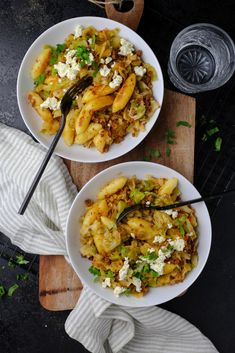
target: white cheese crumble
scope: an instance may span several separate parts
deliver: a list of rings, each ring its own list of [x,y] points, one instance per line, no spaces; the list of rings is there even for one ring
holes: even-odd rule
[[[155,249],[154,248],[150,248],[149,247],[148,252],[151,253],[155,252]]]
[[[130,267],[129,265],[129,261],[128,257],[125,257],[125,259],[124,263],[122,267],[119,271],[119,280],[125,280],[128,273],[129,267]]]
[[[127,56],[128,54],[132,54],[133,50],[134,52],[134,47],[132,43],[128,41],[123,38],[122,37],[120,41],[121,45],[122,46],[120,46],[118,54],[122,55],[123,56]]]
[[[102,57],[100,60],[101,65],[102,64],[106,63],[105,62],[105,61]]]
[[[145,68],[142,66],[135,66],[134,69],[135,74],[138,76],[143,77],[143,76],[146,72],[146,68]]]
[[[111,69],[108,68],[107,65],[104,65],[101,69],[100,67],[99,73],[100,71],[101,76],[105,77],[108,76],[109,72],[110,74]]]
[[[133,277],[132,281],[133,285],[136,287],[136,292],[141,292],[142,288],[141,287],[142,282],[141,281],[139,278]]]
[[[76,38],[78,38],[82,36],[83,27],[79,24],[75,27],[74,36]]]
[[[153,242],[154,243],[161,243],[165,241],[165,238],[162,236],[155,236]]]
[[[60,102],[62,101],[58,101],[57,98],[53,97],[48,97],[44,102],[40,104],[40,107],[43,108],[49,108],[51,110],[56,110],[60,109]]]
[[[146,201],[146,206],[149,206],[150,205],[150,201]]]
[[[112,69],[116,64],[116,62],[113,62],[113,64],[111,66]]]
[[[89,53],[89,58],[90,62],[94,61],[94,55],[91,53]],[[91,66],[91,63],[90,64]]]
[[[105,64],[109,64],[112,60],[112,57],[107,57],[105,60]]]
[[[174,247],[174,250],[179,251],[183,251],[184,247],[185,247],[185,243],[184,239],[182,239],[178,237],[174,240],[170,240],[168,241],[170,245]]]
[[[114,288],[114,295],[117,297],[119,297],[119,295],[126,291],[126,288],[118,286]]]
[[[80,64],[78,63],[75,54],[76,56],[76,50],[71,50],[67,52],[65,56],[66,60],[66,62],[67,63],[59,62],[53,66],[57,71],[59,76],[62,78],[66,77],[71,80],[75,80],[77,75],[80,70]]]
[[[106,279],[102,282],[102,286],[103,288],[110,287],[111,287],[111,279],[109,278],[104,278]]]
[[[119,86],[120,86],[120,85],[122,82],[122,76],[118,75],[117,71],[115,71],[111,82],[110,81],[109,85],[111,88],[115,88]]]
[[[158,256],[157,259],[153,260],[148,260],[150,259],[141,256],[140,259],[143,261],[148,263],[151,269],[158,273],[160,275],[162,275],[164,273],[164,269],[165,263],[164,261],[170,257],[172,253],[172,250],[168,249],[168,248],[164,246],[160,248],[158,252]],[[149,254],[150,253],[152,253],[153,248],[148,249]],[[138,260],[139,261],[138,259],[136,262],[136,264]],[[155,252],[155,249],[154,250]]]
[[[172,216],[173,219],[177,218],[178,215],[178,211],[174,211],[172,209],[168,210],[162,211],[171,216]]]
[[[167,224],[168,229],[170,229],[174,226],[170,223]]]
[[[92,45],[92,38],[89,38],[88,41],[89,44]]]
[[[76,50],[69,50],[65,55],[66,60],[66,64],[71,64],[73,61],[74,57],[76,54]]]

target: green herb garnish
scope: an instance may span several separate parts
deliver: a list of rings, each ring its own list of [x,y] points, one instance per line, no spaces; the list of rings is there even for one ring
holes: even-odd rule
[[[34,81],[34,85],[37,86],[40,84],[44,83],[46,76],[44,73],[40,74]]]
[[[120,245],[120,251],[122,256],[125,257],[127,254],[127,250],[128,250],[124,245]]]
[[[171,151],[169,147],[167,147],[166,150],[166,156],[169,157],[171,153]]]
[[[15,268],[16,265],[15,264],[12,260],[11,258],[8,262],[8,267],[13,268]]]
[[[106,277],[110,278],[114,278],[115,274],[110,270],[109,270],[106,275]]]
[[[219,128],[217,127],[215,127],[209,130],[207,130],[207,135],[210,136],[211,136],[217,133],[218,131],[219,133]]]
[[[141,272],[134,272],[133,275],[133,277],[135,277],[139,279],[143,278],[142,277],[142,276]]]
[[[167,144],[175,144],[176,142],[174,139],[176,138],[175,133],[175,132],[169,129],[165,132],[165,135]]]
[[[123,293],[125,295],[129,295],[131,291],[131,288],[127,288]]]
[[[8,296],[12,296],[14,293],[19,287],[19,285],[17,284],[15,284],[11,286],[8,290],[7,294]]]
[[[150,271],[150,275],[153,277],[158,277],[159,275],[159,273],[151,269]]]
[[[217,137],[215,141],[215,151],[218,152],[221,150],[222,140],[222,138],[221,137]]]
[[[96,36],[94,33],[92,36],[92,46],[94,46],[96,42]]]
[[[185,126],[191,128],[192,126],[189,122],[182,120],[183,121],[178,121],[176,124],[177,127],[181,126]]]
[[[4,287],[1,285],[0,288],[0,298],[4,296],[6,292]]]
[[[150,268],[149,264],[145,264],[143,267],[142,271],[143,273],[147,273],[150,272]]]
[[[157,149],[151,149],[150,154],[151,157],[154,157],[159,158],[161,156],[161,152]]]
[[[91,63],[91,61],[89,55],[90,53],[88,49],[84,46],[78,46],[77,50],[76,55],[80,60],[80,64],[82,68],[85,64]]]
[[[92,265],[89,269],[89,272],[95,276],[97,276],[97,277],[101,275],[99,274],[101,274],[99,269],[93,266]]]
[[[58,55],[65,50],[66,46],[65,44],[57,44],[55,49],[55,47],[50,47],[52,50],[49,62],[50,65],[53,65],[57,63],[58,59]]]
[[[26,261],[23,255],[18,255],[20,256],[16,256],[16,263],[20,265],[24,265],[29,263],[29,262],[27,259]]]
[[[17,280],[24,281],[28,280],[29,278],[29,274],[27,273],[23,273],[25,274],[17,274]]]
[[[180,224],[179,225],[180,234],[183,236],[185,235],[185,231],[183,226],[184,225]]]

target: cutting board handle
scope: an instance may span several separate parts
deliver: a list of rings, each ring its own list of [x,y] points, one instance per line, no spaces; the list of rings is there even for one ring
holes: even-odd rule
[[[121,23],[136,31],[143,13],[144,7],[144,0],[132,0],[133,2],[133,6],[129,11],[125,12],[118,11],[114,6],[109,0],[105,0],[105,10],[108,18],[109,18],[116,21]]]

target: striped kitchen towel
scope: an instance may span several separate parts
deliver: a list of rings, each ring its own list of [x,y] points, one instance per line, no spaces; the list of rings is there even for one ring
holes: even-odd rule
[[[58,254],[66,256],[65,233],[66,218],[70,207],[77,191],[62,160],[56,156],[52,157],[24,215],[20,216],[17,212],[39,166],[45,153],[45,149],[34,141],[27,135],[15,129],[0,124],[0,231],[8,236],[13,243],[27,252],[42,254]],[[70,336],[80,342],[90,351],[96,353],[213,353],[218,352],[211,342],[195,327],[179,316],[157,307],[139,308],[121,307],[105,301],[85,287],[76,306],[69,316],[65,324],[65,329]]]

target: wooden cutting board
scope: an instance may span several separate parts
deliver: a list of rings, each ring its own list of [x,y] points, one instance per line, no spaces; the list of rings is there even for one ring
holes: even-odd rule
[[[193,181],[194,161],[195,110],[195,99],[191,97],[167,90],[165,90],[164,100],[162,109],[158,119],[152,130],[140,145],[130,152],[119,158],[108,162],[93,164],[88,164],[66,161],[65,162],[75,183],[79,189],[93,176],[102,170],[112,165],[123,162],[141,160],[150,155],[151,149],[158,149],[161,153],[161,157],[151,159],[152,162],[163,164],[176,170],[182,174],[191,181]],[[60,310],[68,310],[74,307],[78,299],[82,289],[81,282],[71,267],[62,256],[40,256],[39,271],[39,299],[42,306],[47,309],[55,311]],[[176,144],[167,145],[165,135],[167,129],[173,130],[176,135]],[[190,128],[184,126],[176,127],[176,122],[182,120],[186,120],[193,126]],[[166,149],[168,146],[171,150],[170,156],[166,156]]]

